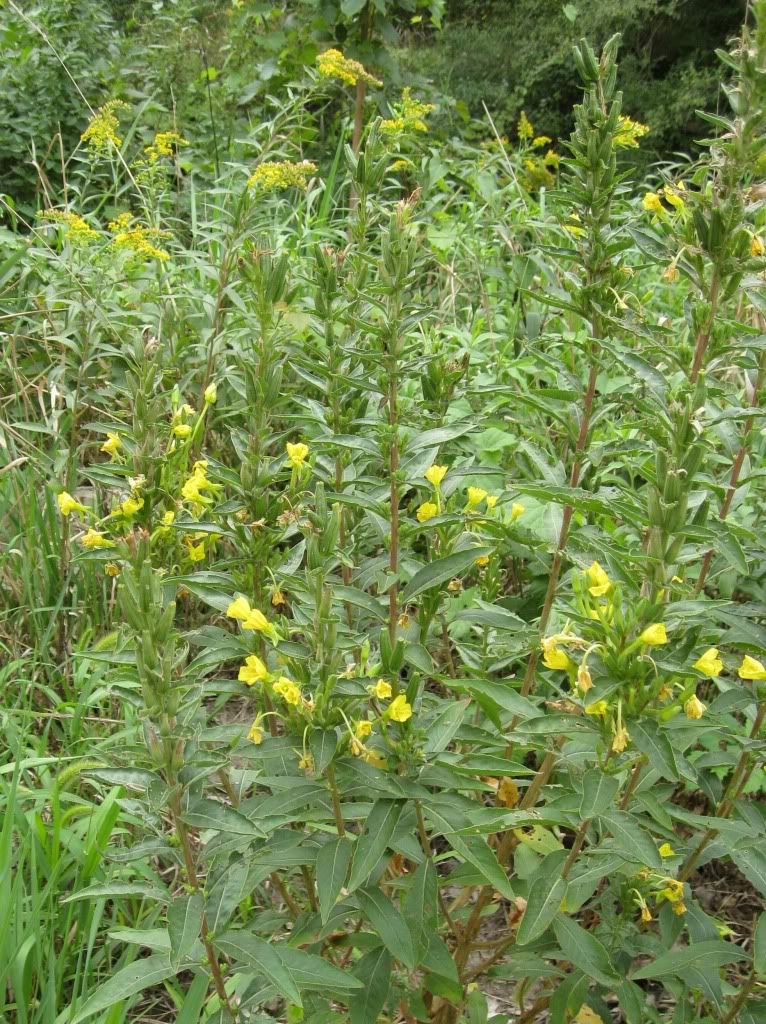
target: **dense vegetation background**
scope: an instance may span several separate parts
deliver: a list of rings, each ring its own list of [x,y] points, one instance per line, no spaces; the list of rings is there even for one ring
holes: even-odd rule
[[[217,162],[237,154],[236,140],[267,112],[267,95],[277,93],[332,42],[385,73],[391,87],[408,82],[439,106],[434,124],[437,135],[465,134],[470,140],[487,133],[485,106],[501,134],[510,134],[521,110],[525,108],[537,127],[554,139],[568,136],[578,87],[571,74],[571,45],[583,35],[599,46],[616,30],[623,34],[621,77],[625,109],[653,129],[638,158],[644,163],[691,149],[700,129],[695,110],[718,108],[720,75],[714,50],[724,46],[743,20],[746,0],[514,0],[449,0],[441,18],[441,5],[394,4],[385,24],[374,25],[366,41],[352,19],[365,5],[354,0],[285,0],[281,3],[211,0],[48,0],[19,5],[27,20],[6,4],[0,19],[0,192],[29,207],[49,175],[60,180],[62,153],[70,153],[89,114],[85,100],[95,107],[111,95],[144,105],[144,124],[164,121],[169,111],[195,141],[195,169],[213,171]],[[334,132],[333,117],[323,120],[319,133]]]

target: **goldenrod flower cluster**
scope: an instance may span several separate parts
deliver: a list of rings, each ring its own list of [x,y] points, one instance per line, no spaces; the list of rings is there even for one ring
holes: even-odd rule
[[[434,108],[433,104],[424,103],[412,98],[410,88],[404,88],[400,103],[394,107],[395,116],[390,119],[384,119],[381,123],[380,127],[383,134],[398,136],[410,133],[419,132],[428,132],[428,127],[424,119]]]
[[[614,137],[614,145],[618,148],[638,148],[639,144],[638,140],[648,134],[650,130],[648,126],[634,120],[626,115],[620,115],[618,121],[618,126],[617,131]]]
[[[81,140],[95,153],[103,153],[108,151],[111,146],[119,148],[123,140],[117,133],[119,126],[119,111],[127,109],[127,104],[119,100],[110,100],[98,109],[91,119],[87,127],[81,136]]]
[[[173,157],[176,151],[180,146],[188,144],[186,139],[178,133],[174,131],[158,132],[152,143],[144,149],[146,159],[149,164],[154,164],[162,158],[168,158]]]
[[[84,218],[79,215],[69,211],[49,210],[44,215],[45,219],[59,224],[66,228],[67,235],[73,245],[87,245],[99,239],[99,232],[90,226]]]
[[[318,55],[317,60],[319,73],[321,77],[337,79],[349,85],[355,85],[361,81],[373,86],[382,87],[383,83],[368,72],[360,62],[346,57],[337,49],[331,48]]]
[[[248,180],[247,186],[262,192],[269,192],[293,187],[306,190],[308,184],[308,178],[317,171],[316,165],[309,161],[302,161],[298,163],[287,161],[272,161],[260,164]]]
[[[154,243],[167,233],[135,223],[131,214],[126,212],[121,214],[113,221],[109,223],[109,229],[113,236],[112,245],[119,250],[128,250],[135,258],[146,259],[166,260],[170,257],[167,252],[157,247]]]
[[[521,142],[527,142],[533,139],[534,135],[534,129],[525,112],[522,110],[517,123],[517,133],[518,137]]]

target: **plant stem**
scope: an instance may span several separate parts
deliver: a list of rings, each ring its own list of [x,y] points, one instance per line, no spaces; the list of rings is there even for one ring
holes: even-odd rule
[[[399,507],[398,476],[399,462],[398,425],[396,354],[394,350],[390,357],[388,389],[388,415],[391,434],[389,457],[391,523],[389,569],[392,581],[388,591],[389,603],[389,636],[392,649],[395,645],[398,616],[399,527]],[[391,343],[393,348],[397,342],[395,337]]]
[[[331,793],[333,809],[337,833],[339,837],[343,837],[346,831],[343,819],[339,794],[334,769],[331,763],[326,770],[326,775]]]

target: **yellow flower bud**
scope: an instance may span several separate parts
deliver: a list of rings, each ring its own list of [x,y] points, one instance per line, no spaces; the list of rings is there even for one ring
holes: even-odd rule
[[[361,719],[356,722],[354,728],[354,734],[357,739],[362,741],[370,735],[372,731],[372,723],[367,719]]]
[[[706,710],[706,705],[699,700],[696,695],[692,695],[684,704],[684,711],[689,719],[700,719]]]
[[[252,724],[248,734],[248,739],[255,744],[258,745],[262,743],[264,735],[261,725],[261,716],[259,715]]]
[[[428,469],[426,471],[424,475],[426,479],[434,488],[438,488],[448,471],[448,467],[446,466],[434,464]]]
[[[412,708],[404,695],[400,694],[393,700],[388,709],[386,714],[392,721],[403,723],[410,719],[412,715]]]
[[[589,585],[588,589],[590,594],[596,597],[604,596],[611,589],[611,582],[607,574],[597,561],[594,561],[586,572]]]
[[[467,492],[468,508],[473,509],[479,506],[488,496],[488,492],[482,488],[474,487],[468,487]]]
[[[204,402],[208,405],[212,405],[216,403],[217,399],[217,386],[215,382],[211,382],[206,388],[204,392]]]
[[[286,446],[288,462],[293,468],[299,468],[303,466],[309,454],[309,447],[304,443],[298,443],[294,444],[288,442]]]
[[[670,844],[666,842],[660,846],[658,851],[661,857],[665,859],[675,856],[675,852],[673,848]]]
[[[438,513],[438,509],[437,505],[431,502],[425,502],[419,506],[416,512],[416,518],[422,523],[434,518]]]
[[[707,650],[692,666],[709,678],[714,678],[720,675],[723,669],[723,663],[719,657],[719,653],[717,648],[714,647]]]
[[[122,446],[122,441],[118,433],[111,432],[107,432],[107,439],[101,447],[100,451],[110,455],[113,458]]]
[[[87,549],[101,549],[114,546],[114,542],[103,534],[91,528],[85,534],[81,539],[81,544]]]
[[[243,621],[247,619],[251,612],[251,607],[249,602],[244,596],[239,596],[228,605],[226,612],[227,617]]]
[[[511,507],[511,520],[514,521],[518,519],[523,514],[525,510],[525,506],[518,502],[514,502]]]
[[[86,507],[75,499],[68,492],[64,491],[57,495],[57,503],[62,516],[67,517],[73,513],[84,514],[88,511]]]
[[[544,651],[543,660],[547,668],[558,670],[568,670],[573,664],[564,650],[556,647],[553,647]]]
[[[624,751],[628,745],[630,738],[628,731],[621,724],[613,736],[611,747],[612,751],[616,753],[619,753]]]
[[[584,663],[579,666],[577,676],[577,687],[579,691],[583,696],[592,688],[593,684],[591,675],[585,663]]]
[[[760,661],[746,654],[738,670],[739,677],[743,679],[757,681],[766,680],[766,669]]]
[[[586,714],[596,716],[603,716],[607,713],[608,709],[607,701],[602,699],[595,702],[589,705],[584,708]]]
[[[663,645],[668,643],[668,640],[665,626],[661,623],[656,623],[644,629],[640,636],[640,640],[644,645],[651,646]]]

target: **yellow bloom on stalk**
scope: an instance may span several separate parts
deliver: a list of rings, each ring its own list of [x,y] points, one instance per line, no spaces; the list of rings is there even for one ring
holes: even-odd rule
[[[213,500],[202,492],[207,491],[216,492],[219,486],[210,482],[207,477],[207,461],[199,460],[194,463],[192,475],[187,479],[181,489],[182,499],[201,505],[209,505]]]
[[[577,680],[577,688],[583,696],[593,687],[592,677],[586,664],[584,662],[578,667]]]
[[[706,705],[697,698],[696,694],[690,697],[684,704],[684,710],[688,718],[693,720],[700,719],[706,710]]]
[[[111,432],[107,432],[107,439],[100,448],[101,452],[108,454],[113,458],[122,447],[122,441],[119,433]]]
[[[585,707],[584,710],[586,714],[596,716],[605,716],[608,710],[608,705],[606,700],[602,699],[595,702]]]
[[[662,194],[668,203],[679,213],[683,213],[686,208],[686,203],[682,195],[686,190],[683,182],[679,182],[674,186],[668,185],[662,190]]]
[[[680,275],[676,265],[672,262],[664,271],[662,275],[663,279],[669,283],[675,283],[678,279]]]
[[[194,542],[191,538],[185,538],[189,558],[192,562],[197,563],[203,561],[205,557],[205,547],[204,540],[196,544]]]
[[[649,923],[653,920],[651,912],[644,900],[641,905],[641,921],[645,923]]]
[[[372,723],[367,719],[361,719],[356,722],[354,728],[354,734],[357,740],[363,741],[372,733]]]
[[[717,648],[713,647],[706,651],[692,666],[709,678],[714,678],[720,675],[723,670],[723,663],[719,656],[719,652]]]
[[[525,507],[522,503],[514,502],[511,507],[511,521],[517,520],[525,511]]]
[[[161,522],[164,527],[168,527],[174,523],[176,517],[176,513],[172,510],[168,510],[163,514]]]
[[[129,518],[133,516],[144,507],[144,497],[132,495],[123,501],[119,506],[119,510],[125,517]]]
[[[118,564],[111,562],[109,562],[105,565],[104,570],[105,574],[110,577],[117,577],[120,573],[120,568]]]
[[[57,497],[57,502],[59,510],[62,516],[67,517],[75,512],[79,514],[86,514],[88,511],[86,507],[75,499],[67,491],[61,491]]]
[[[290,188],[307,189],[310,176],[317,171],[317,166],[313,163],[305,160],[300,162],[282,161],[265,162],[257,166],[247,182],[247,187],[263,192],[270,192]]]
[[[404,695],[400,694],[393,700],[388,709],[386,714],[392,720],[396,722],[403,723],[410,719],[412,715],[412,708]]]
[[[626,115],[619,115],[617,130],[614,137],[614,145],[618,148],[638,148],[638,140],[650,132],[649,126],[636,121]]]
[[[546,153],[543,159],[544,164],[548,167],[551,167],[555,169],[559,167],[561,160],[561,156],[554,149],[549,149]]]
[[[640,639],[643,644],[649,646],[654,646],[663,645],[668,643],[668,639],[665,626],[661,623],[657,623],[647,627],[640,635]]]
[[[620,724],[613,736],[611,747],[612,751],[616,753],[620,753],[624,751],[628,745],[630,738],[629,734],[626,728]]]
[[[738,671],[739,678],[756,681],[766,680],[766,669],[762,663],[749,655],[745,655]]]
[[[149,164],[153,164],[157,162],[163,157],[168,158],[173,157],[177,148],[187,144],[187,140],[175,131],[168,131],[156,133],[153,143],[143,149]]]
[[[469,509],[473,509],[479,506],[488,496],[488,492],[482,488],[476,487],[468,487],[467,492],[467,506]]]
[[[309,454],[309,447],[304,443],[292,443],[288,442],[286,446],[287,454],[287,461],[293,468],[298,469],[304,465]]]
[[[233,618],[240,621],[246,620],[251,613],[251,607],[249,602],[244,596],[239,596],[228,605],[226,612],[227,617]]]
[[[261,632],[270,635],[274,633],[274,627],[260,610],[256,609],[252,609],[247,617],[242,622],[242,630]]]
[[[517,132],[519,140],[523,142],[528,141],[534,137],[534,129],[525,112],[522,110],[517,123]]]
[[[426,480],[435,488],[438,488],[446,475],[449,467],[440,465],[434,464],[427,469],[424,475]]]
[[[296,707],[301,701],[301,696],[299,687],[292,681],[288,678],[283,676],[274,685],[274,692],[281,696],[289,704]]]
[[[408,87],[403,90],[401,102],[394,107],[394,118],[381,120],[380,129],[383,134],[396,136],[414,132],[428,132],[428,127],[424,119],[434,108],[433,104],[424,103],[414,99],[411,95],[411,91]]]
[[[359,81],[382,88],[383,83],[368,72],[360,62],[346,57],[338,49],[331,48],[318,55],[317,60],[319,73],[321,77],[337,79],[349,85],[356,85]]]
[[[754,258],[762,257],[766,249],[763,241],[758,235],[753,235],[750,244],[750,255]]]
[[[392,695],[392,688],[390,683],[386,680],[381,678],[377,682],[374,687],[370,688],[375,697],[381,700],[388,700]]]
[[[680,881],[666,876],[663,880],[666,886],[657,894],[672,904],[682,903],[684,892],[684,884]]]
[[[552,139],[546,135],[541,135],[535,137],[532,141],[532,148],[541,148],[548,145],[552,142]]]
[[[250,655],[245,659],[245,663],[240,667],[237,679],[251,686],[266,681],[269,677],[269,673],[263,661],[257,655]]]
[[[660,846],[658,851],[661,858],[666,859],[676,856],[674,848],[667,842]]]
[[[214,405],[217,400],[217,386],[215,382],[211,382],[206,388],[204,392],[204,401],[206,405]]]
[[[252,724],[247,737],[250,741],[257,745],[261,744],[264,738],[264,733],[261,725],[262,717],[259,715]]]
[[[486,503],[488,511],[494,510],[497,505],[498,500],[498,496],[490,494],[488,494],[486,499]]]
[[[92,117],[88,125],[81,136],[81,140],[95,153],[104,153],[112,146],[118,148],[123,140],[116,134],[119,127],[119,111],[127,109],[127,104],[122,101],[113,99],[101,106]]]
[[[113,221],[109,223],[108,227],[113,236],[112,244],[115,249],[128,251],[134,257],[138,259],[153,259],[163,262],[169,258],[168,253],[154,244],[159,239],[167,236],[167,232],[135,223],[131,213],[126,212],[121,214]]]
[[[665,211],[659,194],[651,191],[645,194],[642,200],[642,204],[645,210],[654,213],[661,214]]]
[[[489,563],[489,555],[483,555],[476,558],[474,564],[479,567],[482,568],[486,567]]]
[[[416,511],[416,517],[419,522],[423,523],[435,517],[438,513],[438,509],[437,505],[431,502],[426,502],[421,504]]]
[[[597,561],[594,561],[586,571],[586,575],[589,583],[589,593],[596,597],[604,596],[610,589],[612,584],[606,572]]]
[[[544,650],[543,661],[547,668],[558,670],[568,670],[573,665],[566,652],[556,647],[552,647]]]
[[[174,436],[180,439],[186,439],[192,434],[192,425],[181,423],[177,423],[172,427],[171,432]]]
[[[45,220],[57,223],[66,228],[68,239],[75,245],[87,245],[99,238],[99,232],[90,226],[84,218],[70,211],[48,210],[43,215]]]
[[[91,528],[83,536],[80,541],[83,547],[87,549],[101,549],[115,546],[114,542],[103,534]]]

